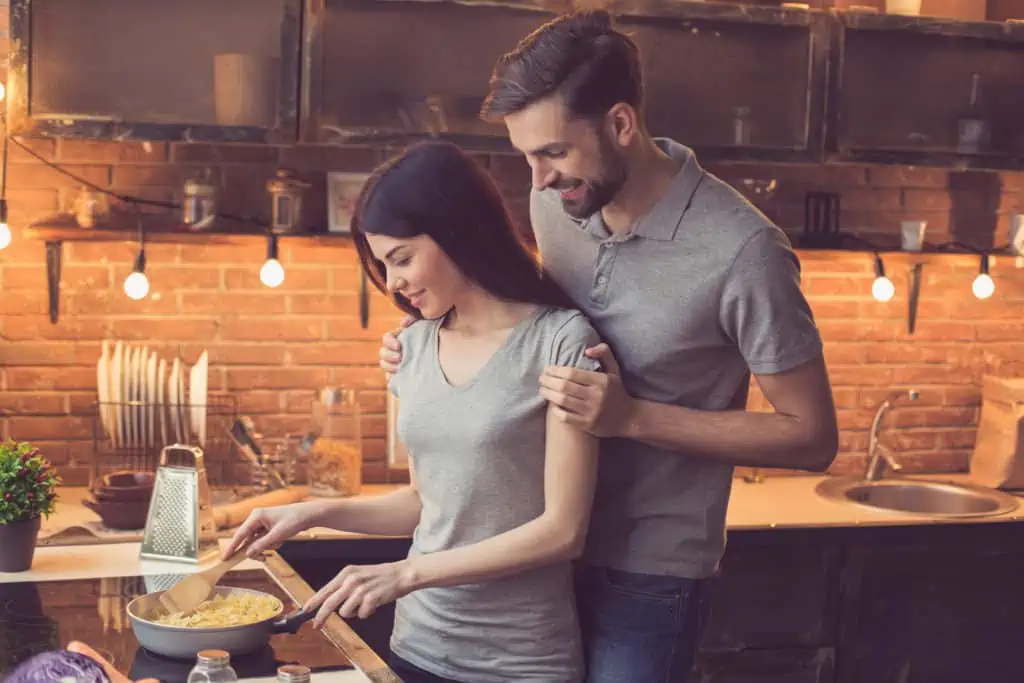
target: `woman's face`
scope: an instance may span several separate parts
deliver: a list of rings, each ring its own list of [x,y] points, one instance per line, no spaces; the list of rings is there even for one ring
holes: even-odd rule
[[[368,234],[367,241],[376,259],[385,265],[386,271],[386,283],[389,292],[401,294],[427,319],[438,318],[448,312],[468,286],[467,280],[451,260],[430,236],[424,235],[408,238],[396,238],[382,235]]]

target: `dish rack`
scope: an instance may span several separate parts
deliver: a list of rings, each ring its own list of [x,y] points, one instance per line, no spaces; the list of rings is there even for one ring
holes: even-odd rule
[[[93,452],[89,482],[90,489],[103,475],[116,471],[127,470],[156,472],[161,452],[165,446],[178,442],[200,447],[204,453],[209,484],[216,489],[233,489],[250,484],[251,468],[235,452],[236,447],[228,432],[237,417],[237,401],[234,396],[225,394],[208,394],[205,406],[163,404],[160,409],[186,414],[196,408],[203,408],[205,442],[201,444],[192,429],[186,430],[185,438],[179,441],[174,430],[160,430],[158,417],[153,420],[154,428],[149,428],[151,406],[139,401],[115,402],[95,402],[91,421]],[[122,434],[116,440],[106,433],[101,414],[112,409],[122,415],[131,414],[138,417],[133,422],[147,426],[134,433]]]

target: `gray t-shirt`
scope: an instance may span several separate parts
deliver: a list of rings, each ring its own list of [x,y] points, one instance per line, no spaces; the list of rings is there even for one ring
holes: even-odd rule
[[[545,268],[587,315],[620,364],[626,389],[638,398],[704,410],[743,409],[751,370],[756,374],[781,373],[821,354],[822,344],[809,307],[801,291],[799,263],[784,233],[731,187],[703,170],[690,150],[668,139],[656,142],[682,165],[666,194],[624,235],[611,235],[599,213],[582,222],[566,215],[556,191],[534,192],[531,198],[531,220]],[[631,572],[699,578],[713,573],[725,548],[725,519],[733,471],[732,465],[691,452],[673,452],[624,438],[602,440],[598,485],[585,558],[590,563]]]
[[[413,537],[410,555],[427,554],[478,542],[527,523],[544,512],[544,470],[547,402],[539,395],[539,377],[546,366],[553,364],[599,369],[598,363],[585,357],[582,351],[600,341],[586,318],[577,311],[539,307],[516,325],[507,339],[471,380],[454,387],[441,372],[437,354],[440,320],[419,321],[402,332],[403,359],[388,388],[400,399],[396,429],[413,463],[422,504],[421,516]],[[398,600],[391,648],[397,655],[430,673],[468,683],[519,681],[573,683],[582,680],[583,666],[572,592],[571,563],[562,562],[490,582],[418,590]]]

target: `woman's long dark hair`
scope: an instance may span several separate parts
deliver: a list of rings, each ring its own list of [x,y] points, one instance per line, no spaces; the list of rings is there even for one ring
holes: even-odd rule
[[[546,275],[518,232],[503,202],[499,189],[490,175],[458,147],[445,141],[429,141],[413,145],[375,169],[360,192],[351,221],[352,234],[363,269],[376,287],[387,295],[385,266],[373,256],[365,235],[374,234],[398,238],[410,238],[425,234],[432,238],[467,278],[492,295],[501,299],[564,308],[576,308],[567,294]],[[392,296],[401,309],[419,318],[419,311],[398,293]]]

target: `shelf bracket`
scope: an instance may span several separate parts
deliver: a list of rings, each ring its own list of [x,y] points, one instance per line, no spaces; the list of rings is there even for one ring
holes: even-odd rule
[[[51,324],[57,324],[59,317],[60,288],[62,257],[62,241],[46,241],[46,261],[49,307],[49,316]]]

